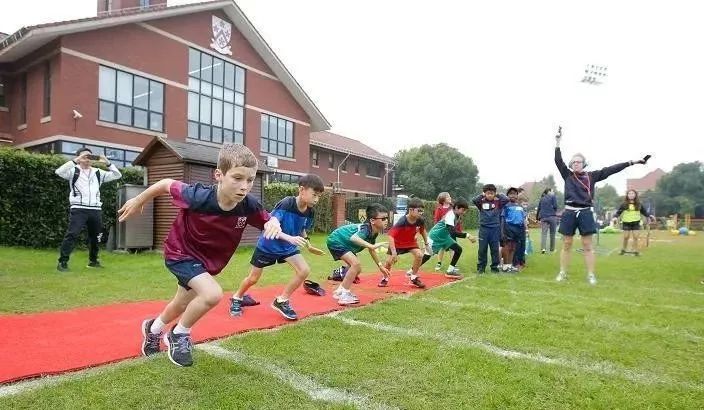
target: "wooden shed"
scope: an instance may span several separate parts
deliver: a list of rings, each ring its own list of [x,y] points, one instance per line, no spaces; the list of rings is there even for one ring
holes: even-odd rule
[[[145,167],[145,172],[147,184],[151,185],[165,178],[171,178],[190,184],[199,182],[205,184],[215,184],[213,173],[215,169],[220,148],[187,142],[173,141],[156,136],[133,162],[134,165]],[[154,224],[153,228],[154,248],[161,248],[178,210],[167,195],[154,199]],[[262,200],[263,187],[267,180],[266,174],[273,172],[265,165],[264,160],[260,160],[257,174],[250,194]],[[246,227],[241,244],[255,244],[259,234],[258,230],[251,227]]]

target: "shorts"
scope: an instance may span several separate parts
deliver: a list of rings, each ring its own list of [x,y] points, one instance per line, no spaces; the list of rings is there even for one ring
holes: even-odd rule
[[[356,253],[350,250],[346,249],[336,248],[328,246],[328,250],[329,250],[334,260],[339,260],[343,257],[342,256],[349,252],[356,254]]]
[[[397,255],[402,255],[408,253],[414,249],[420,249],[420,248],[416,246],[417,247],[407,248],[396,248],[396,251]],[[391,255],[391,252],[390,247],[387,251],[387,255]]]
[[[597,227],[592,210],[588,208],[578,211],[566,209],[563,213],[560,222],[558,232],[565,236],[574,236],[578,228],[581,236],[591,235],[597,232]]]
[[[182,260],[165,260],[165,264],[167,268],[177,279],[180,286],[187,290],[192,289],[188,286],[188,282],[195,277],[207,272],[203,263],[195,259],[186,259]]]
[[[627,231],[636,231],[641,229],[641,222],[639,221],[636,221],[632,222],[622,222],[622,230]]]
[[[525,225],[518,225],[506,223],[504,227],[505,242],[512,242],[517,243],[523,240],[525,229]]]
[[[287,254],[276,254],[270,253],[263,251],[256,247],[255,250],[250,261],[251,265],[258,268],[264,268],[273,265],[277,263],[286,263],[286,259],[292,256],[300,253],[299,249]]]

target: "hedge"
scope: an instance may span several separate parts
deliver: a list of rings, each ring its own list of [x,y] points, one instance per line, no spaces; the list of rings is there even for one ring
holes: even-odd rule
[[[69,182],[55,175],[54,170],[67,161],[64,156],[39,154],[10,148],[0,148],[0,184],[2,191],[0,198],[0,245],[11,246],[44,247],[59,247],[67,228],[69,207],[68,198]],[[115,224],[116,214],[116,197],[118,186],[127,183],[143,185],[143,172],[139,169],[127,168],[120,171],[124,174],[120,180],[104,184],[101,188],[101,197],[103,204],[103,224],[107,231]]]
[[[333,228],[332,205],[332,196],[330,191],[326,190],[321,196],[317,204],[314,209],[315,213],[314,232],[320,232],[327,233],[331,232]],[[282,199],[288,196],[296,196],[298,193],[298,185],[290,183],[281,183],[277,182],[266,185],[263,192],[263,199],[264,205],[267,210],[271,211],[276,204]]]

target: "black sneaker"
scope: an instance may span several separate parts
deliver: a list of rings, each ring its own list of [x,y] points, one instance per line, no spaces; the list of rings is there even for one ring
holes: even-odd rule
[[[57,271],[61,272],[65,272],[69,270],[67,263],[68,262],[59,262],[57,265]]]
[[[103,267],[100,263],[99,261],[92,261],[88,263],[87,267],[90,268],[101,268]]]
[[[272,308],[277,311],[285,318],[289,320],[297,320],[297,315],[295,311],[291,307],[288,300],[279,303],[278,298],[275,298],[271,305]]]
[[[389,282],[389,279],[385,277],[383,277],[380,281],[377,286],[380,287],[387,287]]]
[[[230,301],[230,316],[234,317],[239,316],[242,314],[242,304],[243,300],[241,299],[231,298]]]
[[[500,269],[497,267],[493,267],[489,269],[492,271],[490,272],[495,273],[500,273]]]
[[[143,321],[142,326],[142,331],[143,339],[142,346],[141,350],[144,356],[149,356],[158,353],[160,350],[160,341],[161,333],[151,333],[150,329],[155,319],[151,319]]]
[[[634,254],[634,256],[639,257],[640,255],[641,254],[637,251],[635,251]]]
[[[193,364],[192,353],[192,343],[190,334],[174,334],[172,330],[164,335],[163,339],[166,345],[169,359],[176,365],[184,367],[190,366]]]
[[[419,277],[417,277],[413,279],[409,282],[415,286],[422,289],[426,287],[426,285],[421,281]]]
[[[485,269],[478,269],[477,271],[477,275],[478,274],[480,275],[485,274]]]

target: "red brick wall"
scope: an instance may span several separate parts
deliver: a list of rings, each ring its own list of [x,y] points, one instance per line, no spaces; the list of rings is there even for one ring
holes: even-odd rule
[[[363,163],[360,166],[359,175],[355,175],[355,165],[361,158],[351,155],[347,160],[347,172],[340,171],[340,178],[343,190],[363,191],[364,192],[381,194],[384,186],[383,182],[384,172],[382,171],[380,178],[367,177],[366,159],[362,159]],[[317,150],[319,157],[319,167],[315,168],[312,161],[312,154],[310,154],[310,172],[320,175],[327,187],[331,183],[337,181],[337,167],[344,158],[346,154],[335,152],[334,169],[329,169],[328,156],[332,151],[327,150],[313,146],[311,146],[310,151]]]

